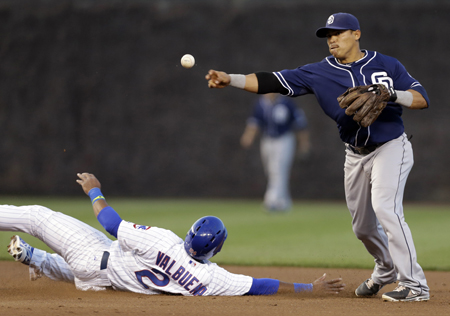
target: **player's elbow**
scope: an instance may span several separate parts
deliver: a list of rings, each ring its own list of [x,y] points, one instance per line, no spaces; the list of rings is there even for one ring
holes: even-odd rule
[[[424,109],[428,108],[428,104],[425,99],[422,100],[414,101],[412,105],[411,104],[411,109]]]
[[[416,95],[413,100],[413,104],[416,106],[413,108],[419,109],[423,109],[428,108],[428,104],[425,98],[420,94],[416,97]]]
[[[423,109],[428,108],[428,103],[426,99],[424,98],[422,94],[414,90],[410,89],[411,90],[407,90],[412,93],[413,97],[413,101],[410,107],[412,109]]]

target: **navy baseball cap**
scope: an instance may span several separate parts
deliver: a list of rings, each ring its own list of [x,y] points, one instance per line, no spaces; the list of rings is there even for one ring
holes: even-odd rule
[[[334,13],[327,19],[326,26],[320,28],[316,30],[316,36],[320,38],[325,38],[329,30],[360,30],[360,26],[358,21],[356,17],[351,14],[347,13]]]

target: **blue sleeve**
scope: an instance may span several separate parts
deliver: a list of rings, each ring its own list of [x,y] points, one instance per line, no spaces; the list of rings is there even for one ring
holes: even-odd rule
[[[313,77],[311,70],[308,68],[314,68],[313,64],[309,64],[295,69],[286,69],[279,72],[274,73],[284,88],[288,90],[287,96],[298,96],[313,93],[311,86],[312,77]]]
[[[426,101],[429,106],[430,102],[426,91],[424,87],[416,79],[411,76],[403,65],[396,59],[392,57],[389,60],[388,56],[382,56],[387,59],[386,64],[391,63],[395,65],[391,68],[396,69],[392,75],[394,81],[393,85],[395,89],[404,91],[412,89],[422,94]]]
[[[104,227],[106,231],[112,235],[117,238],[117,234],[119,226],[122,221],[122,220],[118,214],[112,207],[108,206],[104,208],[103,208],[98,215],[97,218],[101,225]]]
[[[253,282],[250,290],[245,294],[250,295],[272,295],[277,293],[279,288],[280,281],[275,279],[270,279],[266,278],[262,279],[257,279],[253,278]]]

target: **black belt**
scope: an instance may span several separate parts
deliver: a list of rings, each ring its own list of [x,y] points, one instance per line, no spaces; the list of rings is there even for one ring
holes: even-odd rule
[[[105,251],[103,254],[101,261],[100,270],[103,270],[107,268],[108,261],[110,254],[108,251]]]
[[[356,154],[365,155],[367,155],[371,153],[386,143],[387,142],[382,142],[384,143],[379,143],[374,145],[359,147],[353,146],[349,144],[347,144],[347,146],[350,150]]]

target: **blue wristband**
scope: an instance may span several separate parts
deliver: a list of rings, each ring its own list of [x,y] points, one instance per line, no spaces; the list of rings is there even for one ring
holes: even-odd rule
[[[296,293],[305,291],[312,292],[313,288],[313,284],[311,283],[307,284],[301,283],[294,283],[294,289]]]
[[[104,196],[103,196],[101,191],[100,188],[94,187],[96,188],[92,188],[88,193],[89,196],[93,205],[97,200],[105,200]]]

